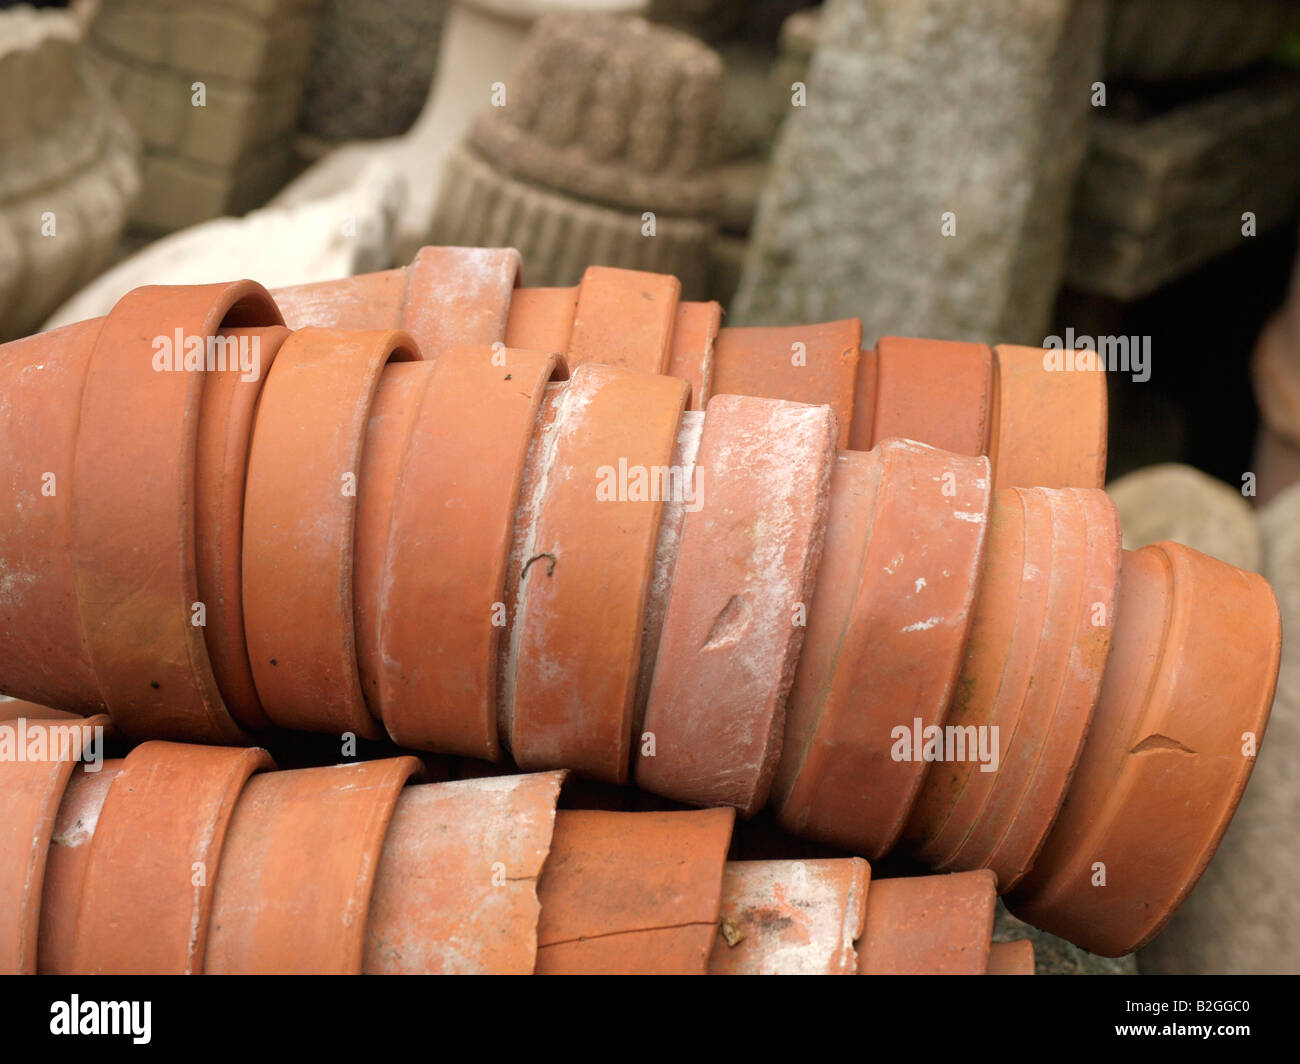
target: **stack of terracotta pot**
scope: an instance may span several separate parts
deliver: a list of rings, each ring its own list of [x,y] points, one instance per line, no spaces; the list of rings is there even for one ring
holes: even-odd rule
[[[1121,553],[1116,511],[1104,493],[1105,389],[1101,374],[1051,371],[1038,350],[893,339],[861,353],[858,322],[790,329],[722,330],[717,305],[680,303],[674,278],[593,267],[576,289],[520,289],[514,252],[428,248],[406,269],[270,295],[252,283],[133,291],[107,317],[7,345],[0,353],[0,435],[15,505],[0,530],[0,691],[80,712],[107,711],[126,736],[240,743],[265,726],[389,737],[405,746],[497,760],[505,747],[523,769],[567,768],[693,803],[753,812],[770,800],[786,827],[873,859],[902,842],[940,870],[991,869],[1016,912],[1097,952],[1126,953],[1157,932],[1208,862],[1245,784],[1270,707],[1281,645],[1276,604],[1265,581],[1172,543]],[[191,369],[257,349],[258,372]]]
[[[151,741],[121,758],[75,764],[75,750],[41,760],[0,762],[0,799],[6,811],[0,849],[0,972],[73,974],[318,973],[496,973],[847,974],[883,972],[1033,974],[1030,943],[990,944],[995,885],[989,872],[876,882],[864,860],[727,862],[733,810],[631,813],[556,809],[563,771],[422,785],[410,757],[278,772],[264,750]],[[25,720],[0,727],[56,748],[60,729],[90,743],[101,718],[83,723]]]

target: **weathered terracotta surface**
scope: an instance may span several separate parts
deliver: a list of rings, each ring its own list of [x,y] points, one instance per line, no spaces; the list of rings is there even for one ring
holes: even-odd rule
[[[1105,373],[1092,370],[1050,370],[1045,367],[1043,349],[1004,345],[996,347],[988,456],[992,462],[995,487],[1020,486],[1101,488],[1104,484],[1107,452],[1107,387]]]
[[[4,572],[5,593],[0,598],[0,692],[91,714],[105,708],[78,622],[72,520],[74,460],[83,380],[103,322],[100,318],[0,345],[0,455],[0,488],[6,501],[0,523],[0,571]]]
[[[987,558],[962,672],[947,722],[971,737],[996,730],[998,761],[986,772],[969,748],[962,759],[932,764],[907,828],[919,857],[936,869],[990,867],[997,873],[1000,891],[1009,891],[1028,869],[1059,807],[1088,731],[1111,646],[1121,554],[1119,520],[1112,501],[1100,490],[1011,488],[998,491],[991,524]]]
[[[669,275],[591,265],[586,270],[580,283],[566,358],[570,371],[586,363],[597,362],[661,375],[667,369],[681,286],[677,278]]]
[[[82,635],[105,702],[117,726],[130,737],[240,742],[244,735],[225,708],[209,660],[202,628],[192,622],[198,594],[195,546],[195,469],[200,404],[207,373],[183,370],[159,371],[154,366],[158,338],[204,341],[223,328],[278,325],[281,316],[265,290],[251,281],[228,284],[139,288],[120,299],[105,322],[90,360],[83,392],[71,488],[77,596]]]
[[[396,489],[384,579],[380,580],[380,706],[386,730],[398,744],[488,759],[499,757],[496,715],[498,654],[504,619],[496,605],[505,599],[506,568],[525,458],[546,385],[556,367],[556,356],[509,348],[453,347],[435,363],[434,378],[412,435]],[[429,618],[438,618],[437,639],[429,639]]]
[[[360,974],[366,942],[366,916],[388,825],[403,784],[420,766],[414,757],[399,757],[380,761],[260,774],[248,781],[231,817],[214,892],[203,971],[212,974]]]
[[[801,648],[824,537],[836,435],[835,418],[827,408],[720,394],[709,403],[697,464],[699,507],[687,512],[644,723],[654,742],[640,739],[637,783],[657,793],[693,803],[733,805],[749,816],[765,803],[780,754],[786,703]]]
[[[92,728],[107,722],[101,715],[81,722],[16,719],[0,725],[0,744],[13,746],[0,762],[0,792],[4,799],[4,811],[0,821],[0,974],[31,974],[37,971],[37,950],[48,849],[59,806],[82,749],[95,741]]]
[[[560,355],[568,350],[577,303],[579,288],[575,287],[519,288],[513,294],[509,310],[505,339],[506,347],[536,350]]]
[[[245,502],[243,577],[246,634],[254,679],[266,714],[277,726],[378,737],[382,732],[365,705],[356,659],[352,588],[357,481],[369,411],[382,369],[391,361],[414,361],[420,357],[410,337],[401,332],[348,332],[313,328],[297,331],[282,346],[263,390],[250,451]]]
[[[229,344],[228,368],[207,374],[200,410],[195,489],[198,598],[206,612],[203,634],[218,688],[232,717],[244,728],[259,729],[271,726],[258,699],[249,662],[243,622],[242,591],[242,548],[244,487],[255,409],[268,372],[289,331],[281,326],[265,328],[223,329],[219,337]],[[256,373],[249,380],[238,366],[239,344],[256,345],[257,361]]]
[[[1172,542],[1124,553],[1113,647],[1093,725],[1063,807],[1031,871],[1007,902],[1016,915],[1097,953],[1115,957],[1138,948],[1156,934],[1193,886],[1214,852],[1248,779],[1254,758],[1248,752],[1252,736],[1257,750],[1269,716],[1280,659],[1280,620],[1275,597],[1266,581]]]
[[[576,368],[564,394],[548,449],[549,464],[536,496],[530,526],[519,531],[530,539],[512,631],[514,640],[510,747],[517,764],[526,769],[568,767],[611,783],[628,780],[633,706],[642,654],[643,627],[664,497],[674,491],[668,472],[688,391],[683,381],[606,365],[588,364]]]
[[[84,719],[82,714],[61,710],[19,699],[8,699],[0,702],[0,721],[8,721],[23,717],[38,720],[67,720],[74,721]]]
[[[551,851],[538,882],[540,906],[536,973],[545,974],[705,974],[720,913],[724,868],[734,814],[729,808],[693,811],[629,813],[579,810],[561,811],[556,815]]]
[[[838,423],[838,447],[848,448],[852,437],[862,324],[857,318],[827,323],[785,327],[723,327],[719,332],[715,347],[711,395],[735,394],[831,406]]]
[[[514,248],[491,248],[426,246],[419,250],[408,269],[406,292],[399,327],[412,335],[425,359],[436,360],[453,346],[464,344],[487,345],[505,342],[511,296],[520,279],[520,255]]]
[[[842,859],[752,861],[728,862],[725,870],[720,921],[709,962],[709,974],[745,974],[836,975],[857,974],[858,961],[854,944],[864,931],[871,867],[861,858]]]
[[[853,427],[849,446],[863,451],[890,437],[906,437],[961,455],[985,455],[989,442],[994,367],[992,349],[982,344],[882,336],[874,350],[863,351],[858,367]]]
[[[994,874],[989,869],[948,875],[874,880],[869,889],[865,931],[857,946],[860,974],[873,975],[939,974],[958,975],[981,975],[987,972],[996,898]]]
[[[106,796],[88,852],[70,962],[76,972],[86,974],[192,974],[202,970],[212,901],[228,825],[241,791],[252,773],[275,767],[265,750],[147,742],[130,752]]]
[[[366,974],[531,974],[536,962],[539,907],[536,882],[551,847],[556,802],[564,772],[504,776],[407,787],[399,796],[381,854],[369,911],[363,969]]]
[[[1035,958],[1033,944],[1029,938],[1008,942],[993,942],[990,946],[987,975],[1035,975]]]
[[[272,289],[272,294],[283,315],[286,326],[293,330],[310,327],[377,330],[398,328],[407,286],[407,267],[333,280]]]
[[[73,944],[81,890],[99,814],[113,781],[123,768],[124,759],[106,759],[98,771],[87,771],[87,765],[76,765],[66,786],[49,841],[42,896],[37,959],[39,974],[75,974],[72,962]]]
[[[704,410],[712,393],[716,341],[721,327],[722,307],[716,302],[682,302],[678,304],[666,370],[666,374],[686,381],[692,387],[687,409]]]
[[[873,453],[842,453],[832,486],[832,519],[822,573],[809,612],[809,633],[792,694],[785,745],[773,793],[779,820],[789,829],[875,858],[896,843],[928,767],[920,750],[908,750],[906,759],[896,755],[900,728],[905,738],[943,723],[954,692],[973,613],[977,582],[983,560],[990,493],[988,461],[981,457],[958,456],[906,440],[884,441]]]

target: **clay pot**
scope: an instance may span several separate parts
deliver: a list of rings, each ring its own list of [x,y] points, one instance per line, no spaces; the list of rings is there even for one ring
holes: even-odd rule
[[[709,974],[770,974],[857,975],[858,961],[853,944],[863,934],[871,869],[865,860],[853,858],[798,861],[759,861],[727,862],[724,877],[720,922],[709,960]]]
[[[208,374],[176,368],[161,372],[155,366],[161,340],[205,343],[224,328],[276,326],[281,319],[266,290],[250,281],[204,286],[139,288],[121,298],[102,325],[86,372],[71,485],[73,551],[82,635],[103,698],[118,728],[129,736],[240,743],[244,735],[223,704],[194,609],[199,600],[195,540],[196,455],[201,397]]]
[[[993,942],[990,947],[987,971],[987,975],[1027,975],[1031,976],[1035,974],[1035,956],[1032,942],[1029,938],[1008,942]]]
[[[104,706],[78,623],[72,534],[73,469],[82,387],[89,360],[104,322],[101,318],[0,345],[0,453],[5,456],[0,479],[8,503],[0,527],[0,571],[6,572],[4,596],[0,596],[0,692],[83,713],[101,712]]]
[[[1266,581],[1178,544],[1162,543],[1124,553],[1114,639],[1093,726],[1062,808],[1030,872],[1007,902],[1016,915],[1101,955],[1116,956],[1136,950],[1156,934],[1192,888],[1214,852],[1245,787],[1269,714],[1279,665],[1281,632],[1277,602]]]
[[[667,374],[687,382],[691,390],[687,406],[691,410],[704,410],[712,394],[716,340],[720,332],[722,309],[718,302],[680,302],[678,306],[666,370]]]
[[[245,640],[242,601],[242,548],[244,485],[255,410],[265,377],[289,331],[279,327],[222,330],[220,341],[241,346],[250,354],[256,350],[258,364],[255,374],[249,379],[235,366],[207,374],[200,410],[195,481],[196,558],[199,601],[206,607],[204,639],[219,690],[232,717],[245,729],[262,729],[270,726],[256,693]]]
[[[560,354],[568,350],[579,289],[575,287],[521,288],[514,292],[510,305],[504,344],[509,348],[524,349]]]
[[[23,717],[35,720],[66,720],[75,721],[84,719],[83,715],[77,713],[55,709],[24,700],[11,699],[0,702],[0,721],[8,721]]]
[[[860,354],[862,327],[858,318],[820,324],[783,327],[725,327],[719,331],[715,347],[711,395],[733,394],[829,405],[837,418],[839,449],[850,447],[855,411],[855,392]]]
[[[710,401],[696,467],[700,501],[686,516],[645,717],[637,767],[638,784],[662,795],[702,805],[730,804],[750,816],[765,803],[780,754],[786,703],[799,654],[825,530],[836,435],[835,419],[827,408],[724,395]]]
[[[573,810],[557,812],[551,850],[537,885],[541,909],[537,933],[537,974],[705,974],[719,917],[725,861],[734,816],[730,808],[673,813],[631,813]]]
[[[1108,417],[1106,374],[1095,370],[1053,370],[1046,367],[1043,357],[1051,353],[1037,348],[1002,345],[995,348],[995,368],[988,453],[996,487],[1021,486],[1102,488],[1105,479]]]
[[[366,707],[357,663],[352,589],[357,481],[370,408],[382,370],[388,363],[419,360],[412,338],[401,332],[349,332],[305,328],[293,334],[281,348],[263,389],[250,449],[245,497],[243,572],[244,612],[249,655],[257,691],[267,716],[276,726],[378,737],[383,733]]]
[[[113,782],[124,767],[124,759],[105,759],[97,772],[88,771],[88,765],[76,765],[64,792],[49,842],[42,896],[38,948],[38,974],[78,974],[72,961],[80,896],[99,815]]]
[[[506,676],[508,740],[515,761],[525,769],[568,767],[605,781],[626,782],[629,772],[631,729],[647,603],[664,496],[673,490],[669,480],[655,477],[670,466],[688,390],[683,381],[590,363],[574,369],[543,447],[548,463],[535,493],[522,500],[515,534],[526,543]]]
[[[84,745],[95,742],[92,728],[106,724],[106,717],[98,716],[83,721],[69,722],[17,719],[0,725],[0,746],[13,745],[0,760],[0,792],[4,797],[4,816],[0,820],[0,974],[31,974],[37,970],[37,949],[47,855],[59,805]]]
[[[675,276],[591,265],[586,270],[580,283],[566,358],[570,371],[590,362],[623,367],[652,374],[662,374],[667,370],[681,287]]]
[[[984,344],[891,337],[881,337],[874,350],[863,350],[858,366],[850,448],[866,451],[884,439],[903,436],[958,454],[977,456],[988,452],[993,383],[993,352]]]
[[[883,442],[873,453],[844,452],[836,466],[823,567],[809,611],[808,635],[791,696],[784,749],[773,792],[778,819],[789,830],[838,845],[874,859],[896,843],[928,767],[921,750],[900,750],[899,743],[932,726],[942,726],[954,693],[973,612],[977,581],[983,560],[990,493],[988,460],[951,454],[906,440]]]
[[[557,366],[553,354],[454,346],[435,364],[434,377],[411,436],[395,491],[379,600],[379,707],[389,735],[399,744],[494,760],[500,755],[497,731],[497,674],[507,562],[526,454],[546,384]],[[438,618],[438,639],[428,639],[429,618]]]
[[[402,757],[372,762],[262,774],[249,779],[231,817],[216,878],[203,971],[212,974],[360,974],[366,946],[366,922],[362,915],[369,911],[375,876],[393,809],[404,783],[420,766],[414,757]]]
[[[556,803],[564,772],[409,786],[398,797],[381,854],[369,911],[363,967],[365,974],[531,974],[536,964],[539,906],[535,885],[551,847]]]
[[[254,772],[275,767],[265,750],[210,747],[147,741],[129,754],[104,801],[87,857],[71,957],[73,971],[84,974],[192,974],[202,970],[212,898],[229,820],[244,784]]]
[[[908,836],[919,857],[935,869],[990,867],[996,872],[1000,891],[1011,890],[1028,869],[1061,804],[1088,731],[1111,645],[1121,554],[1119,518],[1110,498],[1102,491],[1011,488],[998,491],[991,521],[987,559],[956,697],[948,715],[949,726],[963,729],[972,746],[978,734],[996,735],[998,761],[986,770],[969,748],[959,760],[933,764],[908,825]]]
[[[922,974],[983,975],[988,968],[996,899],[995,876],[989,869],[949,875],[873,880],[868,893],[865,931],[857,947],[860,975],[917,975]]]

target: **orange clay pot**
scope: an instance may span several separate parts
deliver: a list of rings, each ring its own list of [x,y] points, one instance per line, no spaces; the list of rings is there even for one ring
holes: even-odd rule
[[[987,772],[974,756],[932,766],[907,828],[919,858],[936,869],[992,867],[1001,891],[1010,890],[1027,871],[1056,814],[1086,738],[1110,651],[1121,555],[1119,517],[1107,494],[1096,489],[1010,489],[999,491],[991,525],[988,556],[958,690],[947,723],[965,729],[997,729],[998,765]]]
[[[378,761],[262,774],[248,781],[231,817],[215,885],[203,971],[212,974],[360,974],[366,946],[366,914],[370,908],[375,875],[393,809],[405,781],[420,768],[416,758],[402,757]]]
[[[1007,902],[1015,914],[1096,953],[1115,957],[1137,949],[1154,937],[1195,884],[1215,850],[1246,785],[1270,711],[1280,659],[1280,619],[1275,598],[1267,581],[1175,543],[1160,543],[1123,555],[1114,643],[1092,729],[1060,813],[1030,872]]]
[[[1093,370],[1050,370],[1045,367],[1043,349],[1002,345],[995,348],[995,368],[988,455],[992,464],[995,487],[1020,486],[1101,488],[1104,484],[1107,453],[1107,386],[1105,373]]]
[[[399,795],[381,854],[368,916],[363,970],[367,974],[531,974],[536,964],[539,905],[535,886],[551,847],[556,802],[565,773],[497,777],[408,787]]]
[[[525,349],[551,353],[561,356],[568,350],[579,289],[575,287],[519,288],[512,296],[504,341],[508,348]]]
[[[242,742],[245,736],[226,709],[213,674],[201,626],[195,624],[194,605],[199,600],[195,545],[196,455],[200,406],[207,373],[181,369],[157,370],[158,340],[182,337],[185,348],[226,328],[278,325],[280,315],[264,289],[250,281],[204,286],[138,288],[118,301],[100,331],[85,379],[71,489],[77,596],[82,633],[102,696],[118,728],[130,737]]]
[[[676,276],[597,266],[587,267],[580,284],[566,358],[570,371],[591,362],[622,367],[662,375],[668,366],[681,286]]]
[[[551,850],[537,885],[541,907],[536,972],[540,974],[705,974],[719,917],[725,861],[734,816],[730,808],[686,812],[632,813],[575,810],[557,812]]]
[[[983,975],[988,968],[996,899],[995,878],[990,870],[982,870],[949,875],[873,880],[868,893],[865,931],[857,946],[860,975]]]
[[[108,723],[103,715],[73,722],[16,719],[0,725],[0,741],[15,745],[0,763],[0,792],[4,797],[4,815],[0,819],[0,974],[31,974],[37,971],[37,949],[47,855],[59,805],[84,745],[95,742],[93,728]],[[40,755],[38,760],[26,760],[31,755]]]
[[[830,475],[835,456],[836,423],[828,408],[720,395],[709,403],[696,469],[700,504],[687,513],[669,599],[639,749],[637,784],[656,793],[701,805],[730,804],[750,816],[765,803],[780,754],[787,699],[801,646],[826,525]]]
[[[716,302],[682,302],[678,305],[666,373],[670,376],[686,381],[691,390],[687,405],[689,410],[704,410],[711,396],[714,370],[715,346],[721,325],[722,307]]]
[[[865,451],[891,436],[910,438],[953,453],[975,456],[987,453],[993,384],[993,352],[984,344],[890,337],[881,337],[874,350],[863,350],[858,368],[850,448]]]
[[[435,364],[434,377],[411,436],[395,491],[384,571],[379,582],[379,708],[388,733],[398,744],[494,760],[499,756],[496,715],[498,654],[503,618],[497,605],[505,599],[506,568],[525,458],[546,385],[556,367],[555,356],[508,349],[453,347]],[[428,639],[429,618],[438,618],[438,638]]]
[[[73,971],[85,974],[192,974],[202,970],[214,886],[217,880],[227,828],[240,793],[252,773],[275,767],[265,750],[212,747],[148,741],[129,753],[102,806],[87,859],[71,956]]]
[[[1031,976],[1035,974],[1035,957],[1032,941],[1028,939],[1006,942],[993,942],[990,946],[987,975],[1026,975]]]
[[[381,372],[390,361],[412,361],[420,358],[410,337],[400,332],[348,332],[303,328],[284,342],[263,390],[251,444],[245,498],[243,573],[245,627],[254,679],[265,713],[276,726],[377,737],[383,734],[365,704],[357,664],[352,590],[357,482],[369,412]]]
[[[5,456],[0,475],[6,506],[0,525],[0,571],[5,572],[5,593],[0,596],[0,692],[85,713],[102,712],[104,705],[78,623],[72,534],[73,468],[83,380],[104,319],[100,318],[0,345],[0,453]]]
[[[205,604],[206,622],[203,633],[214,676],[228,710],[237,723],[248,730],[270,727],[257,696],[245,641],[242,601],[242,549],[244,486],[255,410],[268,371],[289,330],[279,326],[222,330],[220,339],[257,352],[258,366],[252,380],[233,367],[207,374],[200,410],[195,479],[196,557],[199,601]]]
[[[953,455],[911,441],[885,441],[872,453],[842,453],[832,485],[832,504],[823,569],[809,613],[809,632],[791,698],[785,745],[773,793],[779,821],[788,829],[876,858],[896,843],[929,765],[914,750],[906,760],[895,756],[900,727],[907,737],[930,726],[942,726],[954,692],[973,612],[977,581],[983,559],[990,492],[987,459]]]
[[[632,721],[647,601],[664,497],[672,486],[654,478],[670,466],[688,390],[680,380],[591,363],[573,370],[545,446],[548,463],[534,495],[522,500],[516,534],[528,543],[512,631],[506,693],[510,701],[508,742],[515,760],[524,769],[566,767],[614,783],[628,779]]]
[[[839,449],[848,448],[852,435],[862,327],[858,318],[820,324],[783,327],[725,327],[719,331],[715,348],[711,395],[735,394],[830,406],[837,420]]]
[[[709,960],[709,974],[857,975],[858,960],[854,945],[864,930],[871,867],[864,860],[852,858],[797,861],[729,861],[725,869],[720,924]]]

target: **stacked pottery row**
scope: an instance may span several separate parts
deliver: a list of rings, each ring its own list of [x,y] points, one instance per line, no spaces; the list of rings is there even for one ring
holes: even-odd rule
[[[887,972],[1033,974],[1030,943],[989,945],[995,891],[989,873],[870,882],[870,868],[862,859],[729,862],[732,810],[632,813],[556,809],[563,771],[429,784],[418,782],[418,761],[404,758],[277,772],[265,750],[146,741],[123,758],[76,759],[81,743],[92,743],[101,718],[80,722],[21,720],[0,726],[46,748],[45,759],[0,761],[0,915],[0,972],[61,974],[356,973],[847,974]],[[59,757],[60,735],[77,736]]]

